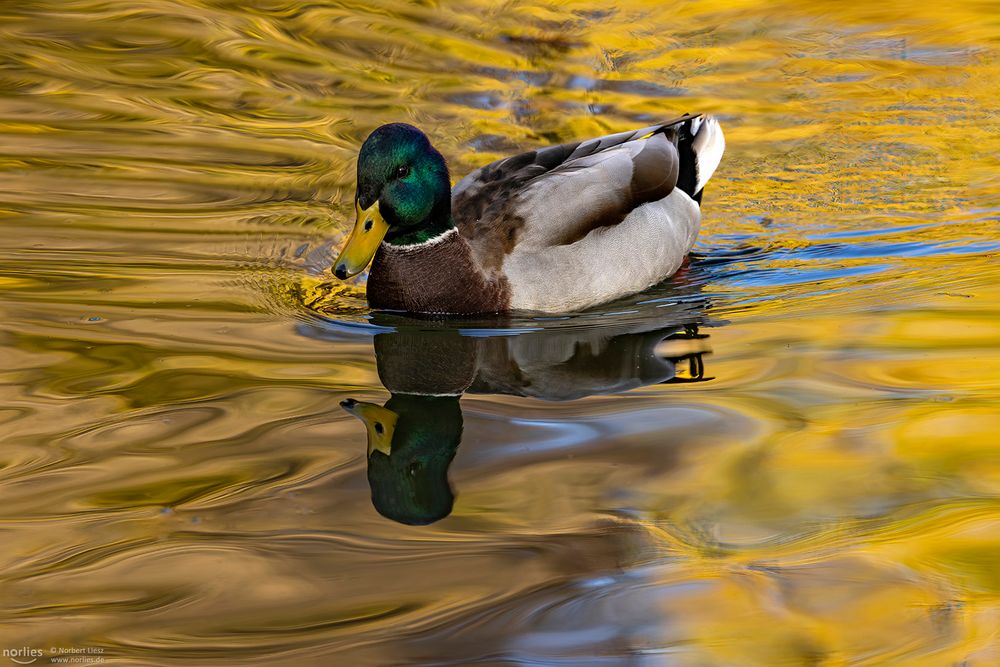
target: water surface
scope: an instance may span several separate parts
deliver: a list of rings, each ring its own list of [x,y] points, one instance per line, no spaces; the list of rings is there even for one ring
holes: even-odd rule
[[[0,7],[0,555],[0,647],[96,648],[107,665],[1000,665],[1000,351],[1000,169],[1000,20],[995,3],[801,2],[771,6],[729,2],[295,2],[32,0]],[[344,286],[324,271],[351,220],[354,159],[361,140],[380,123],[403,120],[422,126],[449,160],[454,178],[510,152],[642,126],[692,109],[716,113],[727,131],[728,153],[705,194],[703,230],[690,264],[671,281],[622,302],[570,317],[440,322],[369,313],[361,281]],[[354,418],[344,403],[396,414],[391,434]]]

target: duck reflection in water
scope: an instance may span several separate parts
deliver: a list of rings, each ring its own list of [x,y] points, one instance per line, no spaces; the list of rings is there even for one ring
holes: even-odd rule
[[[382,315],[374,323],[395,329],[375,336],[374,343],[379,379],[392,396],[383,406],[347,398],[340,406],[365,424],[368,443],[368,476],[374,508],[383,516],[403,524],[420,525],[432,523],[450,515],[455,497],[448,479],[448,469],[461,441],[464,421],[459,399],[464,393],[504,394],[564,402],[592,395],[617,393],[649,384],[707,381],[702,357],[709,352],[705,334],[700,333],[697,320],[666,326],[635,322],[581,327],[565,326],[517,332],[496,329],[471,332],[453,324]]]

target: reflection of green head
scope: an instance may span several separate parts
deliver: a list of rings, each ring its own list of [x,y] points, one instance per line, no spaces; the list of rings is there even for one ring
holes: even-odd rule
[[[463,422],[458,396],[424,396],[395,393],[383,407],[349,400],[342,403],[346,410],[366,423],[369,441],[368,476],[373,504],[378,512],[388,518],[404,524],[421,525],[432,523],[451,513],[454,497],[446,474],[460,442]]]

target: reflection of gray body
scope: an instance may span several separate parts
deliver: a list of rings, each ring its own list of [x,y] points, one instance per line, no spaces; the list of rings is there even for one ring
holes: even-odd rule
[[[575,332],[563,332],[542,336],[523,335],[512,338],[486,338],[478,349],[476,378],[467,391],[473,393],[495,393],[528,396],[549,400],[570,400],[590,395],[616,393],[637,387],[669,380],[675,375],[675,361],[657,356],[655,346],[669,335],[683,329],[678,327],[643,333],[616,335],[593,330],[583,335]]]
[[[675,360],[658,356],[656,346],[670,335],[684,330],[679,326],[632,333],[618,333],[613,329],[539,331],[513,336],[476,337],[461,336],[456,330],[406,330],[375,336],[375,347],[380,378],[387,389],[394,393],[437,394],[488,393],[527,396],[549,400],[570,400],[590,395],[615,393],[672,379],[675,373]]]

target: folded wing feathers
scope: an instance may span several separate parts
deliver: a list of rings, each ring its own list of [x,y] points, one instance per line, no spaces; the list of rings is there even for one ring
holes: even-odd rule
[[[660,132],[671,135],[670,130],[683,121],[700,116],[688,114],[670,121],[636,130],[613,134],[580,142],[557,145],[517,155],[489,164],[474,171],[457,183],[453,191],[453,197],[477,183],[507,181],[524,182],[559,167],[564,164],[575,159],[595,154],[630,141]]]
[[[453,189],[453,208],[456,220],[465,235],[475,236],[478,225],[498,216],[506,215],[512,197],[536,178],[553,172],[566,173],[588,168],[593,162],[587,159],[635,140],[650,139],[661,133],[667,141],[643,141],[631,151],[633,172],[631,197],[627,198],[632,207],[667,196],[678,181],[678,166],[681,170],[680,179],[685,180],[685,170],[698,179],[696,192],[700,191],[719,162],[724,144],[718,124],[714,119],[696,114],[686,114],[668,122],[578,142],[552,146],[516,155],[484,166],[463,178]],[[681,152],[679,165],[676,148],[683,132],[682,123],[691,120],[687,135],[695,135],[693,147],[698,164],[683,164],[689,158]],[[682,189],[690,190],[696,178],[691,178],[692,183]]]

